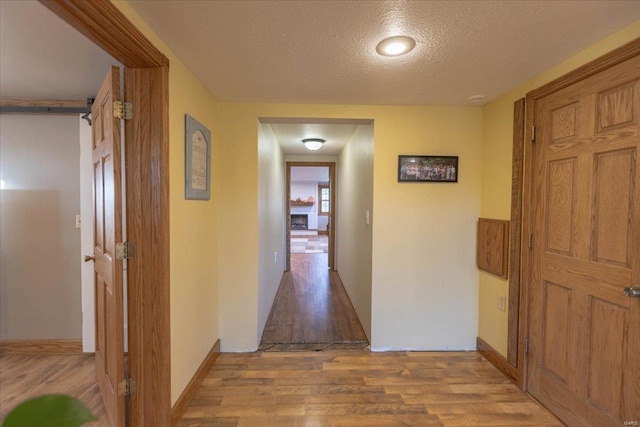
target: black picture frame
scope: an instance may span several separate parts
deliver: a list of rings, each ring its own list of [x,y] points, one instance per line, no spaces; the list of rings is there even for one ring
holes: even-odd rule
[[[211,131],[188,114],[185,114],[185,199],[198,200],[210,200],[211,186],[210,182],[211,176],[210,164],[211,150]]]
[[[398,155],[398,182],[424,182],[447,183],[457,183],[459,174],[458,156],[443,156],[421,155]]]

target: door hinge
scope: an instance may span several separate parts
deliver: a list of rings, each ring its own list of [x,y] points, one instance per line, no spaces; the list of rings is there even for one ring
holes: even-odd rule
[[[534,126],[532,126],[531,135],[531,140],[534,144],[535,143],[535,139],[536,127]]]
[[[529,352],[529,340],[530,339],[526,338],[525,343],[525,354],[528,354]]]
[[[531,249],[533,248],[533,234],[529,234],[528,239],[528,248]]]
[[[136,382],[133,378],[126,378],[118,382],[118,387],[117,391],[119,396],[129,396],[136,393],[137,389]]]
[[[120,260],[133,258],[135,255],[135,244],[132,242],[120,242],[116,244],[116,259]]]
[[[113,112],[114,118],[121,119],[130,120],[132,117],[132,103],[129,101],[114,101],[113,108]]]

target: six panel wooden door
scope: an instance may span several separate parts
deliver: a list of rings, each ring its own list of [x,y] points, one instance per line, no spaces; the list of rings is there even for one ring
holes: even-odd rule
[[[528,387],[530,392],[571,426],[619,426],[640,421],[640,299],[625,297],[623,289],[640,283],[640,131],[640,57],[636,57],[541,99],[534,104],[536,140],[533,150],[533,239],[530,296]]]
[[[124,426],[125,414],[124,398],[118,394],[118,382],[124,378],[123,288],[123,278],[122,261],[115,258],[116,243],[121,241],[122,229],[120,127],[120,120],[113,117],[113,103],[120,99],[120,75],[118,67],[112,67],[102,85],[92,107],[93,159],[94,175],[93,179],[94,201],[95,276],[96,342],[95,360],[97,378],[109,422],[114,427]]]

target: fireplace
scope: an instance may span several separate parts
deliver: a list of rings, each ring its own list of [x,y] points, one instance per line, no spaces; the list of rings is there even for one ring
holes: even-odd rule
[[[307,230],[308,228],[308,215],[306,214],[291,214],[291,229],[294,230]]]

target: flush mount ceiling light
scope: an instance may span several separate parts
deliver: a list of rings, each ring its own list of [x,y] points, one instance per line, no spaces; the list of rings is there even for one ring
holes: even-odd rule
[[[483,102],[485,97],[482,95],[472,95],[474,96],[470,96],[467,101],[471,103],[479,103]]]
[[[315,151],[320,149],[325,142],[325,140],[320,138],[306,138],[302,140],[302,142],[307,149],[311,151]]]
[[[416,45],[416,41],[412,38],[405,36],[395,36],[383,40],[376,46],[376,50],[380,55],[385,56],[399,56],[407,53],[411,51]]]

